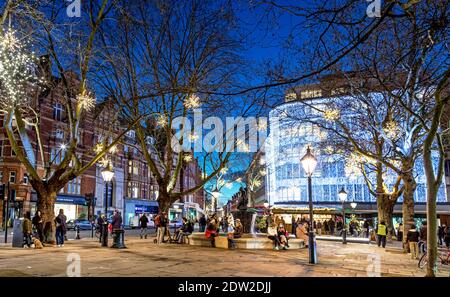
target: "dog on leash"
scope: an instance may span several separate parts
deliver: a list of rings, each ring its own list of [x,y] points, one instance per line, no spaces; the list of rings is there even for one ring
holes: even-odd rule
[[[43,247],[43,245],[41,241],[37,238],[33,237],[32,239],[34,244],[34,248],[37,249],[42,249]]]

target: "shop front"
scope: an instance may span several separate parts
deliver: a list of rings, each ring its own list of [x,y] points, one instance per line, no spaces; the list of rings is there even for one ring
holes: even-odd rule
[[[276,206],[271,208],[271,211],[273,214],[274,221],[277,225],[281,223],[285,225],[286,230],[290,233],[295,233],[292,227],[294,222],[295,222],[299,219],[309,221],[309,207],[282,207]],[[316,222],[321,221],[321,222],[332,219],[335,221],[340,214],[342,210],[332,207],[314,207],[313,210],[314,219]]]
[[[139,224],[139,219],[144,213],[152,217],[157,214],[158,214],[159,210],[158,203],[157,201],[153,201],[136,199],[125,199],[125,208],[124,225],[132,227],[137,227]]]
[[[56,217],[58,215],[60,210],[62,209],[68,220],[83,219],[87,219],[88,211],[88,206],[86,205],[86,201],[85,196],[76,195],[58,194],[56,202],[54,208],[54,212]]]
[[[174,203],[170,209],[169,208],[169,213],[168,215],[169,219],[171,222],[174,221],[180,222],[182,218],[183,214],[184,204],[182,203]]]

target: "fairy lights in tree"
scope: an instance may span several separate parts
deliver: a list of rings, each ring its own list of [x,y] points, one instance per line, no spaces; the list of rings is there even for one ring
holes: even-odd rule
[[[194,109],[199,107],[201,103],[200,99],[197,95],[193,94],[192,94],[188,96],[184,102],[184,106],[188,109]]]
[[[340,117],[340,111],[337,109],[328,109],[326,110],[325,110],[323,115],[324,119],[330,122],[338,120]]]
[[[26,106],[29,96],[26,95],[30,88],[36,87],[39,83],[43,83],[43,80],[39,78],[36,74],[35,68],[37,60],[33,53],[29,53],[25,48],[26,43],[18,40],[15,32],[10,29],[0,35],[0,101],[1,107],[4,111],[18,105]]]
[[[163,114],[161,113],[157,115],[156,120],[157,125],[161,127],[165,127],[167,124],[167,117]]]
[[[383,125],[383,130],[387,137],[394,140],[399,138],[400,136],[401,130],[397,123],[395,121],[391,120],[387,122],[386,122],[384,126]]]
[[[191,162],[193,159],[193,158],[191,154],[187,154],[183,156],[183,161],[187,163]]]
[[[77,101],[81,108],[87,111],[88,111],[92,110],[95,106],[96,102],[96,100],[94,96],[88,92],[84,93],[86,94],[79,94],[77,97]]]

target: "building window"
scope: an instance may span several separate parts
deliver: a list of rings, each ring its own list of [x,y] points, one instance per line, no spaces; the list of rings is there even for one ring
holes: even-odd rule
[[[16,154],[12,146],[10,146],[11,154],[11,156],[16,156]]]
[[[51,150],[50,154],[51,154],[50,158],[51,162],[57,165],[60,164],[62,159],[63,159],[65,152],[59,148],[53,147],[55,148],[51,148]]]
[[[72,194],[78,194],[78,196],[81,192],[81,181],[80,177],[77,177],[69,181],[67,188],[67,193]]]
[[[11,183],[15,183],[16,181],[16,172],[14,171],[10,171],[9,178],[9,182]]]
[[[29,178],[27,174],[24,174],[23,181],[23,183],[27,185],[29,182]]]
[[[133,182],[128,182],[128,186],[127,193],[129,198],[138,198],[139,194],[139,188],[137,183]]]
[[[0,140],[0,157],[3,157],[3,151],[4,145],[3,147],[4,141],[5,140]]]
[[[3,171],[0,171],[0,183],[3,183]]]
[[[62,121],[63,107],[61,103],[55,103],[53,107],[53,119],[60,121]]]
[[[60,140],[64,139],[64,131],[63,131],[60,129],[56,129],[55,134],[55,138],[58,139],[62,139]]]

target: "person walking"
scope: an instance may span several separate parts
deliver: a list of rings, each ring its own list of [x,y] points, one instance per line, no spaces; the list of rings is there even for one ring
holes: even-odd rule
[[[106,223],[106,219],[104,214],[101,214],[97,219],[97,227],[99,231],[99,242],[101,243],[102,241],[104,229],[103,225]]]
[[[425,221],[423,221],[419,233],[420,231],[420,238],[419,249],[421,253],[425,253],[427,245],[427,222]]]
[[[441,247],[443,245],[443,241],[445,233],[444,234],[445,229],[445,225],[442,225],[438,227],[438,232],[437,230],[438,236],[438,243]]]
[[[367,220],[364,220],[363,227],[363,229],[364,237],[367,238],[369,237],[369,228],[370,228],[369,224]]]
[[[139,220],[141,232],[140,233],[140,239],[143,239],[144,236],[146,240],[147,238],[148,224],[149,220],[145,213],[144,213]]]
[[[43,220],[40,209],[38,210],[32,220],[32,224],[36,230],[38,235],[39,240],[42,242],[44,242],[43,229]]]
[[[329,223],[330,235],[333,236],[334,234],[335,227],[335,223],[333,219],[331,218],[330,217]]]
[[[160,244],[164,241],[164,235],[165,237],[168,221],[166,212],[162,212],[159,216],[159,220],[158,218],[159,223],[157,235],[157,243]],[[155,220],[155,225],[156,223],[156,218]]]
[[[404,227],[402,223],[399,223],[397,230],[397,241],[402,241],[403,239]]]
[[[329,235],[329,222],[326,220],[324,220],[324,227],[325,235]]]
[[[319,220],[317,223],[317,232],[319,236],[322,234],[322,228],[323,226],[321,221]]]
[[[30,218],[30,212],[26,212],[22,225],[23,239],[24,239],[23,242],[22,246],[23,248],[26,244],[27,247],[31,247],[32,240],[31,235],[32,237],[32,222]]]
[[[116,209],[114,212],[114,213],[111,224],[112,224],[112,230],[118,230],[122,229],[122,218],[118,210]]]
[[[64,246],[64,243],[66,231],[67,230],[66,225],[67,218],[64,214],[64,210],[60,208],[58,216],[55,218],[56,230],[56,242],[58,247],[60,247]]]
[[[202,214],[199,221],[199,232],[205,232],[206,224],[207,224],[206,219],[204,214]]]
[[[385,249],[386,243],[387,227],[384,221],[382,221],[378,224],[377,231],[377,239],[378,247],[380,247],[380,244]]]
[[[408,231],[407,236],[407,244],[409,244],[409,246],[411,254],[411,259],[418,259],[419,257],[419,249],[418,245],[420,233],[416,230],[416,226],[414,225],[412,225],[410,230]]]
[[[446,226],[444,230],[444,241],[447,248],[450,248],[450,226]]]

